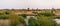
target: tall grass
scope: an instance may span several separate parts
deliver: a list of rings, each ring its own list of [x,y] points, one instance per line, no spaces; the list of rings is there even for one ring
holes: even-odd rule
[[[19,22],[19,17],[17,15],[13,14],[10,16],[11,26],[17,26]]]

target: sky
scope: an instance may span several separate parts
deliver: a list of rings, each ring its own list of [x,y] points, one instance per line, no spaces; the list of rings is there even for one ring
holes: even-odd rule
[[[11,9],[12,8],[17,9],[28,8],[32,8],[36,9],[37,8],[42,9],[46,8],[45,9],[53,8],[58,9],[56,8],[60,8],[60,0],[0,0],[0,9],[5,9],[5,8],[9,9],[7,8]]]

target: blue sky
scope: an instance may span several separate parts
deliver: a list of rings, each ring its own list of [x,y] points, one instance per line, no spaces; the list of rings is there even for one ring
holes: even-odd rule
[[[0,9],[3,8],[10,8],[8,9],[15,8],[16,10],[16,8],[20,9],[19,8],[23,9],[21,8],[60,8],[60,0],[0,0]]]

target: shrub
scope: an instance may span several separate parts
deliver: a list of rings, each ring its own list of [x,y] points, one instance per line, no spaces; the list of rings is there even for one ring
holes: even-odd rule
[[[28,22],[29,25],[27,26],[36,26],[36,24],[37,20],[33,18],[30,18]]]
[[[40,26],[56,26],[56,23],[57,22],[53,21],[53,19],[48,19],[48,17],[43,16],[41,17],[42,16],[38,17],[38,21],[40,24]]]
[[[19,22],[24,24],[25,22],[23,17],[19,17]]]
[[[0,19],[9,19],[9,15],[0,15]]]
[[[11,14],[9,12],[5,12],[5,14]]]
[[[22,17],[26,18],[27,14],[22,14]]]
[[[56,22],[54,21],[52,21],[54,20],[50,18],[49,20],[49,17],[43,16],[38,16],[37,19],[31,18],[29,20],[29,25],[27,26],[56,26]]]
[[[51,16],[55,16],[55,14],[50,13],[46,12],[48,13],[38,13],[38,15],[43,15],[49,17]]]
[[[0,13],[0,15],[4,15],[4,13]]]

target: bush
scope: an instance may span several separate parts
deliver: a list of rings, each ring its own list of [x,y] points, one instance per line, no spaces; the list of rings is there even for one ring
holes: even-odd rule
[[[50,13],[38,13],[37,16],[38,14],[37,20],[38,18],[38,22],[40,25],[38,26],[56,26],[56,22],[51,18],[50,17],[50,16],[54,16],[54,14]]]
[[[23,17],[19,17],[19,22],[24,24],[25,22]]]
[[[9,12],[5,12],[5,14],[11,14]]]
[[[38,13],[38,15],[43,15],[49,17],[51,16],[55,16],[55,14],[50,13],[46,12],[48,13]]]
[[[30,18],[28,22],[29,25],[27,26],[36,26],[36,24],[37,20],[33,18]]]
[[[44,16],[38,16],[37,19],[31,18],[29,20],[29,25],[27,26],[56,26],[56,22],[54,21],[52,20],[54,19],[49,19],[48,17]]]
[[[0,15],[4,15],[4,13],[0,13]]]
[[[22,17],[26,18],[27,14],[22,14]]]
[[[9,19],[9,15],[0,15],[0,19]]]
[[[40,26],[56,26],[56,22],[54,21],[52,20],[54,19],[50,19],[47,17],[43,16],[38,18],[38,22],[40,23]]]

